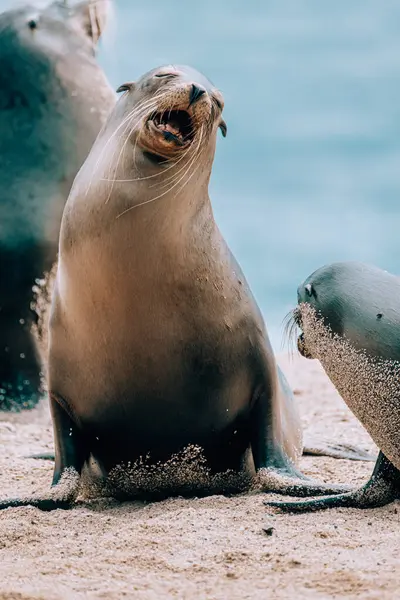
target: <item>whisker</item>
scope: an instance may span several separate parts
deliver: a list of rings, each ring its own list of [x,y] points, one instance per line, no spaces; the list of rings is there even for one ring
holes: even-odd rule
[[[157,184],[157,183],[149,187],[152,187],[150,188],[157,187],[160,189],[162,189],[169,185],[169,182],[176,180],[177,176],[186,168],[187,164],[187,161],[184,165],[170,176],[165,178],[165,179],[162,184]],[[180,160],[175,163],[174,166],[175,166],[182,160],[192,153],[196,151],[189,147],[182,156]]]
[[[93,169],[92,177],[91,177],[86,191],[86,195],[87,195],[92,184],[93,178],[96,173],[100,163],[104,155],[107,148],[112,140],[116,135],[119,129],[120,129],[127,123],[127,124],[122,135],[125,133],[129,125],[129,120],[134,117],[136,113],[136,109],[134,109],[124,118],[122,122],[105,143],[102,149]],[[110,171],[112,167],[112,160],[111,162]]]
[[[173,174],[170,178],[165,178],[165,173],[175,168],[180,162],[184,160],[191,151],[191,146],[179,159],[173,162],[166,168],[156,173],[144,177],[140,177],[123,179],[118,179],[115,177],[111,179],[111,176],[102,178],[99,180],[126,183],[145,180],[163,176],[163,184],[161,188],[166,186],[169,181],[176,179],[179,173],[186,167],[185,163],[182,168],[175,172]],[[170,86],[159,95],[154,96],[152,100],[165,97],[170,91]],[[140,131],[133,149],[133,160],[136,167],[136,153],[138,141],[140,136]],[[206,125],[209,130],[211,118]],[[172,109],[169,109],[168,114],[170,118]],[[162,114],[163,119],[165,115],[165,110]],[[173,161],[173,159],[167,160],[165,161],[168,162]],[[118,169],[114,169],[115,174]]]
[[[282,321],[283,327],[283,332],[281,345],[282,349],[287,342],[289,356],[293,358],[296,348],[297,350],[297,338],[299,325],[298,324],[298,307],[289,311]]]
[[[177,182],[170,188],[161,194],[151,199],[136,205],[130,207],[118,215],[117,215],[116,219],[117,219],[134,209],[144,205],[147,204],[151,203],[159,199],[167,194],[178,185],[186,173],[185,173],[179,181]],[[199,142],[200,144],[202,137],[202,136],[201,135]],[[196,154],[194,157],[195,158]]]
[[[114,176],[118,170],[119,165],[121,161],[127,144],[130,138],[130,134],[134,128],[139,122],[146,112],[144,109],[140,112],[136,113],[134,117],[129,121],[121,137],[121,138],[125,135],[128,130],[130,130],[125,139],[120,150],[117,161],[115,165],[114,172]],[[108,196],[106,200],[105,204],[107,204],[111,196],[113,190],[116,178],[115,179],[115,175],[114,178],[110,180],[111,184]],[[134,124],[132,124],[133,118],[135,118],[138,117]],[[112,166],[110,168],[110,175],[111,171]]]
[[[157,105],[157,101],[167,93],[165,92],[158,94],[152,97],[151,101],[140,103],[130,118],[121,136],[121,138],[125,135],[128,129],[130,130],[123,143],[114,169],[114,174],[116,174],[121,160],[127,144],[130,138],[131,133],[141,120],[143,116],[149,112],[151,113]],[[116,180],[115,175],[112,179],[108,178],[111,182],[109,193],[105,203],[107,204],[111,196]],[[134,153],[137,142],[140,136],[141,129],[137,137],[134,148]],[[135,124],[131,122],[135,119]],[[109,170],[111,172],[112,165]]]
[[[112,178],[100,178],[101,181],[111,181],[123,183],[127,183],[131,182],[140,181],[162,176],[168,171],[172,169],[186,157],[191,148],[189,148],[178,160],[174,162],[167,168],[154,174],[143,177],[123,179]],[[134,147],[134,154],[136,150],[137,140]],[[140,136],[136,139],[138,140]],[[125,134],[126,128],[124,132]],[[169,162],[168,160],[165,162]]]
[[[176,181],[178,175],[186,168],[187,164],[186,162],[178,171],[174,173],[169,177],[164,179],[164,184],[159,186],[159,189],[163,189],[163,187],[165,187],[170,183],[168,182],[172,182]],[[192,151],[192,147],[189,147],[189,148],[185,153],[182,158],[183,158]],[[193,154],[194,154],[199,150],[200,144],[200,142],[197,147],[194,149]],[[202,137],[203,131],[203,125],[200,130],[200,133]],[[156,186],[151,186],[154,187]]]
[[[190,150],[190,149],[183,155],[175,162],[173,162],[170,166],[163,170],[151,175],[143,177],[124,179],[114,179],[115,182],[123,183],[127,183],[132,182],[141,181],[161,176],[168,171],[174,168],[180,161],[184,159],[187,154]],[[102,181],[112,181],[109,179],[101,178]],[[166,162],[170,162],[168,159]]]
[[[192,156],[182,168],[175,174],[172,177],[168,178],[169,182],[170,183],[174,183],[176,182],[178,178],[178,172],[179,173],[186,168],[186,170],[183,176],[179,179],[178,183],[180,182],[189,170],[195,160],[199,155],[199,151],[201,143],[202,134],[203,132],[203,128],[201,128],[201,134],[198,145],[193,152]],[[167,183],[161,186],[160,185],[160,189],[169,185],[168,182]],[[170,189],[173,189],[174,185],[173,187],[170,187]]]
[[[201,165],[200,161],[191,174],[184,183],[179,190],[178,189],[177,195],[182,192],[184,188],[192,178],[197,171]],[[203,151],[200,151],[198,155],[198,157],[200,157]]]
[[[129,140],[129,133],[125,139],[119,152],[117,162],[114,161],[115,151],[113,154],[113,158],[110,162],[110,167],[109,172],[110,176],[113,168],[114,172],[114,176],[117,172],[120,163],[127,144]],[[132,131],[132,130],[137,124],[140,120],[143,115],[140,113],[135,113],[135,115],[127,124],[121,136],[121,140],[128,130]],[[115,177],[110,179],[111,183],[108,195],[105,204],[107,204],[111,196],[112,192],[114,188],[115,181]],[[132,125],[132,120],[138,116],[138,120]]]
[[[88,194],[93,178],[103,157],[106,150],[111,142],[124,125],[131,120],[145,109],[148,110],[156,108],[157,102],[159,100],[166,96],[168,92],[165,90],[162,91],[164,92],[155,94],[151,99],[144,100],[132,109],[119,125],[112,133],[108,139],[105,143],[93,169],[93,173],[86,192],[86,196]],[[125,127],[125,129],[123,133],[127,132]],[[143,111],[143,116],[145,113]]]

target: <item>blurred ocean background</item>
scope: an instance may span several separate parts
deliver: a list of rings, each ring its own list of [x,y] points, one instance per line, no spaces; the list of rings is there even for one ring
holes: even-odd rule
[[[100,60],[115,87],[127,80],[133,80],[151,68],[166,63],[188,63],[208,76],[224,93],[228,137],[219,137],[210,193],[218,223],[242,267],[265,317],[274,348],[281,351],[282,320],[287,311],[295,305],[297,285],[316,268],[333,261],[355,259],[374,263],[400,275],[400,3],[393,0],[338,0],[331,2],[316,0],[202,0],[185,3],[180,0],[137,2],[133,0],[115,0],[115,20],[101,43]],[[1,9],[14,4],[13,0],[0,0]]]

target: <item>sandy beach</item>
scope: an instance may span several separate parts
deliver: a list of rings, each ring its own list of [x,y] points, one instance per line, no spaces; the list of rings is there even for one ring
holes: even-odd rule
[[[283,515],[265,507],[262,494],[246,494],[228,498],[219,495],[189,499],[175,498],[150,504],[140,502],[120,503],[106,499],[76,506],[73,510],[43,513],[33,508],[8,509],[0,513],[0,600],[105,598],[109,599],[130,598],[142,600],[175,598],[189,600],[333,598],[397,599],[400,581],[399,551],[400,547],[400,503],[373,510],[336,509],[313,514]],[[317,361],[280,357],[280,363],[294,389],[300,406],[306,439],[344,441],[377,452],[372,441],[341,400]],[[47,405],[44,401],[36,410],[17,415],[0,414],[0,488],[2,498],[46,489],[51,480],[52,462],[23,458],[26,454],[52,450],[52,429]],[[332,482],[361,483],[369,476],[374,464],[316,457],[303,457],[301,467],[308,475]]]

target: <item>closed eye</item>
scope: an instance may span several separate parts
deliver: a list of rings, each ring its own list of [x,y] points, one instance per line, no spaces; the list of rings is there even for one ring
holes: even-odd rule
[[[213,99],[218,107],[220,111],[222,111],[222,107],[223,109],[221,102],[215,97],[213,97]]]
[[[155,75],[155,77],[160,78],[173,78],[179,76],[175,73],[159,73]]]

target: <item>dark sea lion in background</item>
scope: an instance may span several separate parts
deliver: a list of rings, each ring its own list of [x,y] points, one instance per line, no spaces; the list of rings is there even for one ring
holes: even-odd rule
[[[318,359],[345,402],[368,432],[380,450],[372,476],[364,486],[348,493],[315,500],[295,502],[265,502],[288,511],[305,511],[336,507],[374,508],[400,498],[400,278],[376,267],[358,262],[344,262],[325,266],[314,272],[298,289],[298,307],[294,312],[293,318],[302,332],[298,339],[299,352],[305,357]]]
[[[53,296],[49,332],[48,384],[55,442],[55,465],[52,490],[44,496],[2,501],[0,507],[32,505],[44,510],[70,507],[78,495],[82,468],[92,458],[107,475],[116,468],[149,457],[152,464],[164,463],[189,446],[201,447],[211,473],[242,472],[251,450],[253,476],[257,471],[264,489],[304,495],[340,492],[348,487],[327,485],[309,480],[297,470],[296,463],[303,450],[300,420],[289,386],[276,364],[261,314],[241,271],[214,221],[208,190],[218,129],[225,135],[222,95],[207,79],[189,67],[169,66],[149,71],[138,82],[122,85],[118,91],[124,91],[76,178],[62,217],[58,266]]]
[[[96,45],[105,24],[107,1],[94,2],[84,1],[70,8],[65,2],[55,2],[43,10],[30,6],[7,11],[0,15],[0,302],[0,410],[28,408],[35,405],[41,394],[41,361],[31,330],[39,317],[33,307],[33,287],[51,268],[56,258],[62,212],[73,181],[115,101],[115,96],[95,58]]]

